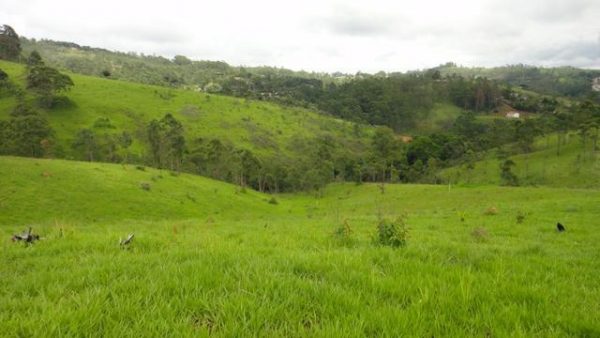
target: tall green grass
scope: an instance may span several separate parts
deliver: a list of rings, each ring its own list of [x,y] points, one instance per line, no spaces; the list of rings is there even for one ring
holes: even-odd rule
[[[388,185],[383,195],[376,185],[333,184],[326,188],[321,198],[309,193],[277,195],[278,205],[270,204],[264,194],[237,191],[234,186],[194,176],[171,176],[169,172],[115,165],[0,157],[0,268],[0,336],[351,336],[433,336],[590,337],[599,336],[600,288],[596,274],[600,271],[600,237],[597,220],[600,216],[600,191],[546,188],[458,187],[418,185]],[[410,232],[406,246],[397,249],[373,244],[378,218],[404,215]],[[29,247],[9,241],[11,235],[30,224],[43,239]],[[339,242],[333,233],[344,223],[351,227],[352,245]],[[136,236],[130,249],[120,249],[118,239],[133,231]],[[557,220],[566,225],[568,231],[559,234],[554,229]],[[138,187],[139,181],[152,183],[149,192]],[[474,229],[485,229],[474,236]]]

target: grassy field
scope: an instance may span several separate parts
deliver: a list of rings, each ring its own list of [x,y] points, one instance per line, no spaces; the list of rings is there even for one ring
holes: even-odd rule
[[[580,136],[572,134],[565,138],[566,144],[562,143],[557,156],[557,144],[558,136],[554,134],[547,137],[537,139],[532,152],[527,154],[519,154],[509,157],[517,164],[511,169],[519,180],[520,185],[533,186],[544,186],[578,188],[600,188],[600,152],[594,152],[589,140],[584,151]],[[443,170],[440,176],[447,182],[476,185],[487,184],[500,185],[500,161],[493,150],[483,159],[475,163],[471,169],[464,165]]]
[[[272,197],[199,177],[121,165],[0,157],[0,330],[1,336],[173,336],[308,336],[424,336],[600,337],[599,243],[600,190],[543,188],[459,187],[416,185],[387,185],[383,195],[376,185],[331,184],[320,198],[312,194],[278,195],[277,204],[269,203]],[[393,218],[403,214],[410,230],[407,245],[398,249],[373,244],[378,216]],[[43,239],[28,247],[10,241],[10,236],[30,225]],[[129,250],[120,249],[117,241],[131,231],[137,236]],[[342,240],[332,234],[346,221],[352,233]],[[567,227],[565,234],[554,231],[557,220]],[[142,183],[149,183],[150,190],[142,189]]]
[[[242,148],[250,149],[260,155],[271,155],[278,152],[288,154],[294,151],[293,141],[331,135],[344,148],[359,153],[368,146],[372,127],[360,125],[361,136],[356,135],[353,123],[300,108],[283,106],[271,103],[203,93],[190,90],[174,89],[73,74],[69,74],[75,85],[67,94],[70,103],[60,105],[46,112],[59,144],[68,155],[71,150],[72,141],[79,130],[89,128],[100,134],[127,131],[134,137],[133,152],[141,157],[143,152],[146,135],[145,126],[153,119],[160,119],[167,113],[171,113],[183,123],[188,143],[197,137],[208,138],[216,138]],[[13,81],[23,84],[25,68],[21,65],[0,60],[0,68],[6,72]],[[16,102],[13,97],[0,98],[0,119],[7,119]],[[95,122],[100,118],[108,118],[113,128],[94,128]]]

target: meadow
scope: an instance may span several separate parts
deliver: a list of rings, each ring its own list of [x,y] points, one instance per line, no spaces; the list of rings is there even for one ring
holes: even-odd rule
[[[542,186],[576,188],[587,188],[600,189],[600,154],[592,149],[592,142],[588,140],[584,145],[580,136],[575,133],[569,133],[557,148],[558,134],[549,134],[543,137],[538,137],[533,146],[533,152],[513,154],[508,157],[516,164],[511,170],[517,177],[521,186]],[[505,159],[499,159],[497,151],[493,150],[483,155],[481,159],[469,165],[465,164],[441,170],[439,176],[446,182],[450,181],[456,183],[475,186],[485,184],[497,185],[502,183],[500,177],[500,165]]]
[[[558,337],[568,336],[595,337],[600,335],[599,241],[600,190],[536,187],[386,185],[383,195],[378,185],[330,184],[320,196],[313,193],[266,195],[209,179],[136,166],[6,157],[0,159],[0,336],[313,336]],[[400,215],[408,223],[409,235],[406,245],[396,249],[373,242],[379,217],[394,219]],[[12,234],[22,231],[30,225],[43,239],[30,246],[9,241]],[[132,231],[136,236],[130,248],[121,249],[118,240]],[[351,230],[342,238],[333,234],[346,223]],[[568,230],[559,234],[555,228],[559,220]]]

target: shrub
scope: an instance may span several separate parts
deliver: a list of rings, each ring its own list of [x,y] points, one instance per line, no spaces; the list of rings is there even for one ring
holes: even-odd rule
[[[488,233],[486,229],[482,227],[477,227],[471,232],[471,236],[478,242],[483,242],[487,241],[488,237]]]
[[[386,219],[380,219],[377,226],[377,232],[375,240],[377,244],[395,247],[405,246],[408,238],[409,233],[404,217],[400,216],[395,221],[391,221]]]
[[[151,190],[151,186],[150,183],[146,182],[141,182],[140,184],[140,188],[141,188],[146,191],[150,191]]]
[[[135,168],[138,170],[143,171],[145,171],[145,167],[141,165],[137,165]]]
[[[484,215],[489,215],[487,216],[496,215],[498,214],[498,211],[496,207],[492,206],[493,207],[489,207],[484,213]]]
[[[338,227],[334,230],[333,235],[334,239],[340,244],[344,246],[349,246],[353,244],[354,243],[353,232],[347,220],[343,220],[345,221]]]
[[[278,203],[277,199],[275,197],[271,197],[271,199],[267,202],[270,204],[277,205]]]
[[[520,211],[518,211],[516,218],[516,222],[519,224],[523,223],[523,220],[524,222],[526,216],[524,212]]]
[[[459,217],[461,222],[465,222],[467,214],[466,215],[466,211],[458,211],[457,214]]]

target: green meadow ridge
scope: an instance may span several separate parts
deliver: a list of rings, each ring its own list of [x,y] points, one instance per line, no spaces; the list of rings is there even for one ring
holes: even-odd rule
[[[376,184],[331,184],[319,195],[304,193],[274,195],[277,203],[269,203],[271,196],[201,177],[127,165],[6,157],[0,157],[0,237],[0,286],[0,336],[78,336],[93,333],[109,336],[165,336],[176,332],[181,336],[394,336],[401,332],[417,336],[599,336],[600,289],[596,280],[600,265],[598,221],[600,214],[600,193],[596,190],[488,186],[466,187],[419,185],[387,185],[384,195]],[[374,243],[378,217],[393,219],[403,214],[410,232],[405,246],[396,249]],[[30,225],[42,239],[29,246],[7,240]],[[119,248],[119,239],[133,231],[136,237],[128,250]],[[557,220],[567,227],[566,233],[555,232]],[[349,229],[341,236],[338,228]]]

